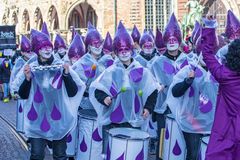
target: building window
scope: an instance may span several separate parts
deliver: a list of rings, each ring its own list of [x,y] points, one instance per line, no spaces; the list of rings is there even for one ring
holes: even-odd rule
[[[152,29],[153,29],[153,24],[154,26],[153,21],[153,0],[145,0],[145,29],[149,30]]]

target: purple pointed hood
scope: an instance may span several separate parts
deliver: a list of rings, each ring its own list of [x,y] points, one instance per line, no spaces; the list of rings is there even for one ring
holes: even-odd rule
[[[151,34],[149,33],[151,32],[147,32],[147,31],[143,33],[140,39],[140,43],[139,44],[141,48],[142,48],[142,47],[146,42],[150,42],[154,44],[154,40]]]
[[[226,35],[228,38],[228,39],[232,40],[236,39],[240,37],[240,22],[237,18],[230,9],[229,11],[228,9],[227,22],[226,29],[225,31]]]
[[[117,51],[122,47],[125,47],[131,50],[133,49],[133,40],[131,36],[129,34],[124,26],[121,21],[120,21],[118,25],[117,30],[115,34],[114,40],[113,41],[113,45],[114,51],[118,52]]]
[[[88,28],[85,38],[85,44],[87,49],[88,45],[95,41],[102,41],[102,38],[100,34],[96,28],[89,22],[88,23]]]
[[[68,55],[69,59],[70,59],[78,55],[80,57],[81,57],[86,53],[85,46],[85,45],[81,37],[77,32],[74,38],[69,47],[68,51]]]
[[[195,34],[192,40],[193,40],[193,43],[195,46],[198,39],[201,34],[202,28],[203,27],[199,26],[198,29]]]
[[[30,41],[26,36],[22,35],[21,42],[21,44],[20,49],[21,47],[21,52],[30,52],[31,50],[31,45]]]
[[[161,31],[157,28],[156,32],[155,43],[156,47],[159,48],[164,48],[167,46],[164,44],[163,37]]]
[[[63,39],[58,33],[55,38],[54,45],[54,49],[57,50],[62,47],[63,48],[67,49],[65,48],[67,48]]]
[[[197,21],[196,21],[191,35],[192,39],[194,37],[200,26],[199,22]]]
[[[42,26],[41,32],[44,33],[49,37],[50,37],[50,34],[49,34],[46,22],[44,22]]]
[[[172,36],[176,37],[177,41],[178,39],[179,44],[181,44],[182,38],[181,34],[181,30],[178,23],[176,18],[174,14],[174,12],[171,16],[169,21],[167,25],[163,36],[164,41],[165,45],[167,43],[169,38]]]
[[[113,52],[113,47],[112,40],[111,36],[109,32],[107,32],[106,38],[105,38],[103,46],[103,52],[105,53],[109,52]]]
[[[139,42],[141,35],[136,25],[134,25],[131,35],[132,38],[134,42],[139,44]]]
[[[53,46],[48,36],[45,34],[36,30],[32,29],[31,32],[31,37],[32,51],[36,53],[37,54],[39,54],[39,50],[44,47],[46,46],[53,47]]]

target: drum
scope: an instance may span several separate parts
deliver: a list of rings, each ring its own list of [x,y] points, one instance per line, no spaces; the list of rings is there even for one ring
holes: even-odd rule
[[[16,130],[19,132],[24,133],[24,113],[23,109],[25,101],[25,100],[18,99],[17,102],[16,118]]]
[[[210,136],[206,136],[202,138],[201,141],[201,142],[200,152],[199,157],[200,155],[199,160],[205,160],[205,158],[207,147],[209,140]]]
[[[72,157],[76,155],[77,144],[78,140],[77,142],[78,138],[77,139],[78,131],[78,123],[77,125],[74,129],[69,132],[71,133],[68,133],[66,140],[67,144],[67,148],[66,152],[67,156]]]
[[[185,160],[186,158],[186,146],[183,134],[181,130],[173,117],[174,116],[170,114],[166,116],[166,120],[165,131],[163,149],[163,159],[166,160],[173,160],[177,159],[178,160]]]
[[[102,160],[102,127],[99,127],[96,121],[97,115],[95,111],[96,110],[88,109],[84,109],[79,111],[79,134],[78,138],[77,155],[77,160]]]
[[[114,128],[109,130],[109,142],[107,148],[107,152],[106,159],[109,160],[123,159],[126,160],[136,160],[140,159],[143,160],[147,160],[148,156],[148,152],[149,134],[146,132],[137,129],[129,128]]]

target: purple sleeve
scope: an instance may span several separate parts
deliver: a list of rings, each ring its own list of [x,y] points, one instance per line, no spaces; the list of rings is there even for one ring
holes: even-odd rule
[[[203,59],[207,66],[207,67],[216,80],[220,83],[225,79],[226,79],[230,76],[227,76],[233,72],[223,65],[220,64],[215,57],[216,39],[215,29],[213,28],[203,28],[202,31],[202,39],[201,39]]]

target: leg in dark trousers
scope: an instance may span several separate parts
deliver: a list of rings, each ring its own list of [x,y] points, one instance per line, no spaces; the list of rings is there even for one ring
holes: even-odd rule
[[[56,160],[67,160],[66,149],[67,149],[66,138],[65,136],[64,138],[63,138],[60,140],[54,140],[52,141],[53,155],[53,159]]]
[[[44,160],[45,154],[46,141],[45,139],[37,138],[31,138],[29,139],[31,146],[31,153],[30,160]]]
[[[190,133],[183,132],[184,137],[186,144],[187,152],[187,156],[186,160],[197,160],[199,151],[199,149],[201,141],[202,134]]]
[[[164,114],[160,114],[156,113],[157,128],[157,134],[158,138],[157,149],[156,156],[156,160],[161,160],[161,158],[159,158],[159,146],[160,148],[159,144],[161,131],[164,127],[165,129],[165,118]]]

